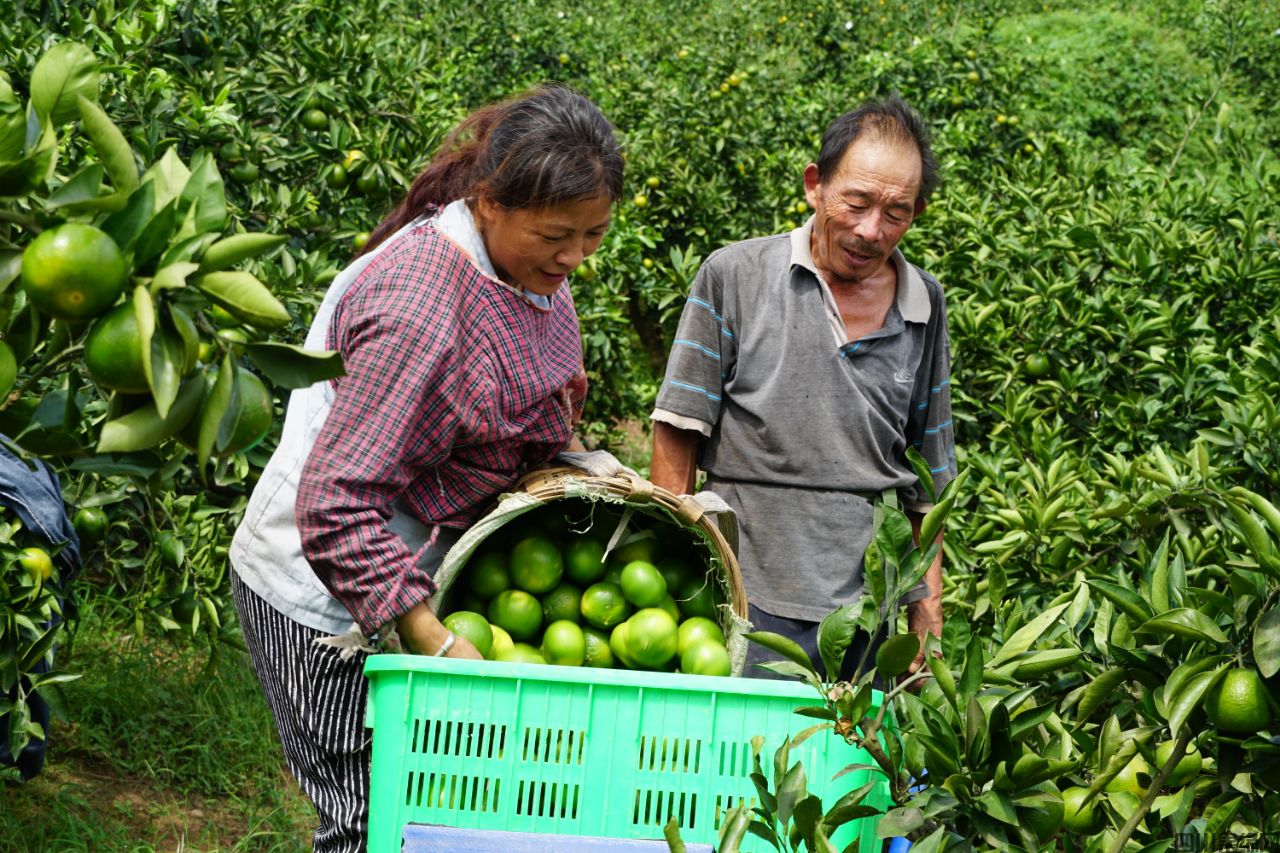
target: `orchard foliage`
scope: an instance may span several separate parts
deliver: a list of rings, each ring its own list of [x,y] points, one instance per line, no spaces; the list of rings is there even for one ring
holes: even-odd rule
[[[927,769],[934,786],[883,825],[933,842],[1012,850],[1064,843],[1099,850],[1170,839],[1175,831],[1275,830],[1277,741],[1218,730],[1203,706],[1232,668],[1255,669],[1275,691],[1280,663],[1280,473],[1280,209],[1280,113],[1280,8],[1274,0],[1129,0],[1117,4],[925,0],[672,3],[285,2],[281,0],[41,2],[1,21],[0,178],[10,193],[0,214],[0,270],[12,283],[15,259],[38,232],[65,220],[106,223],[102,198],[130,198],[129,176],[196,174],[225,197],[226,220],[183,235],[182,192],[153,254],[131,267],[128,300],[179,301],[194,311],[207,367],[262,372],[281,401],[291,381],[271,373],[244,317],[214,312],[196,280],[213,244],[177,249],[180,240],[284,238],[227,264],[259,282],[287,311],[273,335],[298,344],[328,282],[424,164],[446,130],[475,106],[554,78],[594,97],[625,137],[629,183],[602,248],[572,278],[592,386],[585,429],[591,441],[609,441],[619,421],[648,415],[686,290],[702,258],[727,242],[795,227],[807,217],[800,176],[829,120],[865,98],[900,91],[931,125],[945,183],[905,240],[904,252],[942,280],[948,296],[954,360],[953,394],[963,489],[950,491],[945,545],[947,626],[932,688],[896,698],[905,763]],[[104,507],[111,521],[85,584],[145,628],[209,625],[225,599],[225,543],[273,441],[210,462],[169,438],[129,469],[94,452],[105,422],[129,414],[59,353],[80,335],[19,310],[6,315],[5,339],[22,350],[1,429],[25,448],[61,466],[71,505]],[[91,133],[74,97],[33,128],[24,105],[39,102],[36,63],[77,43],[97,59],[67,88],[99,106],[90,125],[119,128],[119,141]],[[1166,782],[1154,749],[1163,740],[1205,755],[1204,771],[1187,783],[1114,791],[1135,752]],[[1102,826],[1068,841],[1029,830],[1068,786],[1088,790]],[[837,731],[855,738],[862,701],[823,698]],[[186,286],[156,287],[162,267],[196,264],[186,278],[161,278]],[[150,387],[158,412],[174,387]],[[902,544],[891,520],[884,552]],[[774,813],[774,841],[792,842]]]

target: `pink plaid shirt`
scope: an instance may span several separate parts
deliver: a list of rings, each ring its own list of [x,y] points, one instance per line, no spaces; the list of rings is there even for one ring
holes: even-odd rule
[[[581,413],[587,387],[576,311],[567,287],[557,290],[547,311],[481,272],[458,247],[428,224],[410,231],[380,254],[352,285],[336,309],[329,332],[330,347],[342,353],[347,375],[335,381],[335,400],[303,469],[298,489],[296,516],[305,556],[325,585],[369,635],[433,593],[436,586],[400,538],[386,527],[396,501],[426,524],[465,529],[494,497],[512,485],[530,464],[546,461],[565,448]]]

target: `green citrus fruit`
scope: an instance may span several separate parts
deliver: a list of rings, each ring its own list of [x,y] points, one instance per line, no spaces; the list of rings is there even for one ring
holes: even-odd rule
[[[564,568],[559,549],[551,540],[542,537],[533,536],[521,540],[513,547],[508,560],[509,569],[514,586],[527,592],[538,595],[548,592],[553,589],[560,583]]]
[[[259,377],[249,371],[242,369],[236,373],[237,391],[241,405],[230,440],[224,449],[216,452],[227,454],[241,452],[251,449],[263,440],[270,430],[274,417],[274,412],[271,394]]]
[[[1203,758],[1198,749],[1191,747],[1187,753],[1179,760],[1166,782],[1167,787],[1181,787],[1199,775],[1203,765]],[[1158,745],[1155,752],[1156,764],[1156,772],[1167,763],[1175,745],[1175,741],[1165,741]]]
[[[547,662],[539,650],[528,644],[521,642],[513,643],[512,649],[504,649],[496,654],[493,659],[497,661],[545,665]]]
[[[632,535],[626,542],[610,553],[610,560],[620,566],[624,566],[632,561],[641,560],[656,564],[659,553],[659,544],[656,536],[652,531],[646,530]]]
[[[578,588],[569,584],[562,584],[541,598],[544,616],[548,624],[556,621],[567,620],[576,623],[581,622],[580,605],[582,593]]]
[[[105,511],[97,507],[84,507],[77,510],[73,518],[73,525],[83,548],[90,549],[100,543],[105,536],[110,524],[109,519]]]
[[[543,635],[540,652],[549,664],[568,666],[580,666],[584,663],[586,654],[586,643],[583,631],[574,621],[560,620],[548,625]]]
[[[674,595],[686,586],[695,575],[695,571],[690,563],[676,558],[667,558],[656,565],[666,582],[668,592]]]
[[[258,179],[259,175],[259,169],[253,162],[243,162],[233,167],[230,171],[231,177],[239,183],[246,184],[252,183]]]
[[[654,607],[658,605],[667,594],[666,582],[662,575],[653,564],[642,560],[636,560],[628,563],[623,567],[621,577],[621,586],[626,599],[638,608]]]
[[[509,633],[503,629],[495,625],[491,625],[492,640],[490,652],[487,656],[491,659],[496,659],[500,654],[511,651],[514,646],[514,642]]]
[[[687,582],[676,597],[681,613],[687,617],[702,617],[714,620],[716,616],[716,606],[723,601],[723,594],[719,591],[717,583],[711,577],[696,576]]]
[[[347,169],[340,164],[334,164],[326,173],[324,178],[326,185],[332,189],[337,190],[345,188],[349,182],[349,175]]]
[[[242,146],[233,141],[229,141],[222,144],[219,150],[219,157],[223,160],[229,163],[235,163],[241,161],[244,156]]]
[[[1273,718],[1265,686],[1257,672],[1253,669],[1237,668],[1228,671],[1205,699],[1205,710],[1210,720],[1220,731],[1241,735],[1254,734],[1267,727]]]
[[[124,256],[119,247],[109,235],[95,227],[78,223],[68,223],[41,232],[22,254],[21,279],[29,301],[45,314],[62,320],[86,320],[100,315],[113,305],[123,292],[128,272]]]
[[[592,585],[583,592],[580,605],[581,614],[587,623],[601,629],[610,629],[625,621],[631,609],[620,587],[614,584],[601,582]]]
[[[668,613],[658,608],[645,608],[637,612],[627,619],[626,645],[628,656],[642,667],[657,669],[666,665],[676,654],[678,647],[678,626]]]
[[[703,617],[690,617],[680,624],[678,630],[678,652],[683,653],[691,644],[704,640],[710,640],[723,645],[725,641],[723,634],[718,624],[713,620]]]
[[[13,387],[16,380],[18,369],[17,361],[12,349],[4,342],[0,340],[0,397],[6,396]]]
[[[584,586],[594,583],[604,576],[606,566],[603,560],[605,545],[598,540],[590,537],[579,537],[571,540],[564,550],[563,556],[566,574],[574,583]]]
[[[190,625],[198,607],[198,602],[194,589],[187,589],[171,604],[171,614],[175,622],[182,626]]]
[[[609,636],[599,629],[590,626],[583,628],[585,647],[585,666],[599,668],[611,668],[614,664],[614,658],[609,641]]]
[[[161,531],[156,538],[156,546],[160,554],[163,563],[172,569],[181,569],[185,560],[185,544],[181,538],[171,531]]]
[[[467,569],[469,588],[481,599],[490,600],[503,591],[511,588],[511,580],[507,567],[507,559],[502,555],[494,551],[473,556]]]
[[[683,617],[679,609],[673,596],[668,593],[663,598],[656,606],[664,610],[679,624]]]
[[[488,657],[493,645],[494,635],[489,624],[481,614],[474,612],[462,610],[450,614],[444,618],[443,625],[456,635],[464,638],[471,642],[482,656]]]
[[[533,637],[542,625],[543,617],[541,604],[535,597],[524,591],[508,589],[498,593],[489,605],[488,614],[489,621],[507,631],[514,640],[522,641]]]
[[[106,388],[127,393],[144,393],[149,391],[143,363],[142,339],[132,304],[126,302],[112,309],[96,321],[86,337],[84,347],[84,364],[94,381]]]
[[[371,237],[371,233],[367,231],[361,231],[354,235],[352,239],[353,248],[360,250],[366,246]]]
[[[1032,803],[1023,803],[1018,810],[1018,814],[1024,824],[1029,828],[1036,839],[1043,844],[1055,836],[1062,827],[1065,810],[1064,800],[1052,783],[1046,782],[1033,788],[1039,794],[1032,799]]]
[[[627,649],[628,623],[624,621],[613,628],[609,637],[609,644],[613,657],[625,667],[633,669],[639,668],[635,662],[631,659]]]
[[[680,652],[680,668],[682,672],[697,675],[729,676],[731,672],[731,661],[727,650],[722,644],[711,639],[699,639],[691,643]]]
[[[301,122],[306,129],[311,130],[322,130],[328,128],[328,116],[323,110],[316,108],[312,108],[304,111],[301,116]]]
[[[1041,378],[1049,374],[1052,369],[1052,361],[1048,356],[1042,353],[1034,353],[1026,357],[1023,366],[1025,373],[1032,378]]]
[[[380,169],[374,165],[364,169],[356,180],[356,186],[359,191],[364,194],[371,194],[376,192],[381,189],[381,176]]]
[[[1114,778],[1105,785],[1104,790],[1110,793],[1128,793],[1140,798],[1144,797],[1151,780],[1151,768],[1147,761],[1139,754],[1135,754]]]
[[[211,304],[202,309],[204,313],[211,323],[218,328],[226,328],[238,326],[241,321],[228,311],[220,306]]]
[[[346,154],[341,165],[350,173],[356,172],[363,167],[367,160],[366,155],[361,151],[357,149],[351,149]]]
[[[1091,837],[1101,830],[1105,819],[1105,814],[1096,808],[1096,798],[1083,805],[1083,801],[1088,792],[1087,787],[1071,786],[1062,791],[1064,807],[1062,827],[1070,832]]]
[[[42,548],[33,546],[22,549],[18,556],[18,562],[33,580],[42,582],[50,579],[55,569],[50,555]]]

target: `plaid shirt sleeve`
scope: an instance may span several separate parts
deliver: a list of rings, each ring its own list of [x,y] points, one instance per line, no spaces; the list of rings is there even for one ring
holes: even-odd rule
[[[440,276],[421,252],[366,271],[374,277],[355,286],[335,316],[331,343],[342,352],[347,375],[338,380],[331,410],[301,472],[296,513],[304,554],[328,590],[343,603],[363,630],[370,635],[432,594],[437,587],[403,542],[387,528],[395,500],[416,470],[433,467],[449,457],[461,424],[455,399],[460,384],[454,354],[462,350]]]

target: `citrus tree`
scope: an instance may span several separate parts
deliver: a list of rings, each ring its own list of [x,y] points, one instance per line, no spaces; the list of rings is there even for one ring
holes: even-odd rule
[[[137,605],[139,628],[148,613],[164,627],[198,626],[201,612],[217,627],[217,576],[201,591],[189,569],[201,546],[205,563],[222,563],[226,533],[211,529],[231,508],[210,495],[247,476],[246,452],[266,438],[275,418],[274,388],[297,388],[341,373],[336,354],[310,352],[268,337],[293,321],[286,306],[243,264],[280,248],[286,238],[240,227],[228,215],[221,175],[212,154],[201,149],[186,162],[171,148],[153,163],[141,164],[125,137],[100,105],[101,67],[91,51],[75,42],[62,42],[44,54],[32,70],[25,104],[8,78],[0,79],[0,193],[8,203],[0,218],[0,429],[11,452],[50,459],[73,481],[75,528],[87,557],[107,540],[114,508],[133,535],[114,541],[113,571],[123,577],[143,565],[159,569],[165,580],[150,585],[146,594],[173,600],[168,613]],[[20,525],[10,525],[6,534],[4,582],[0,590],[0,696],[8,696],[0,710],[13,714],[9,746],[14,755],[41,730],[27,722],[27,696],[54,693],[59,675],[31,675],[55,646],[67,578],[55,575],[51,559]]]

